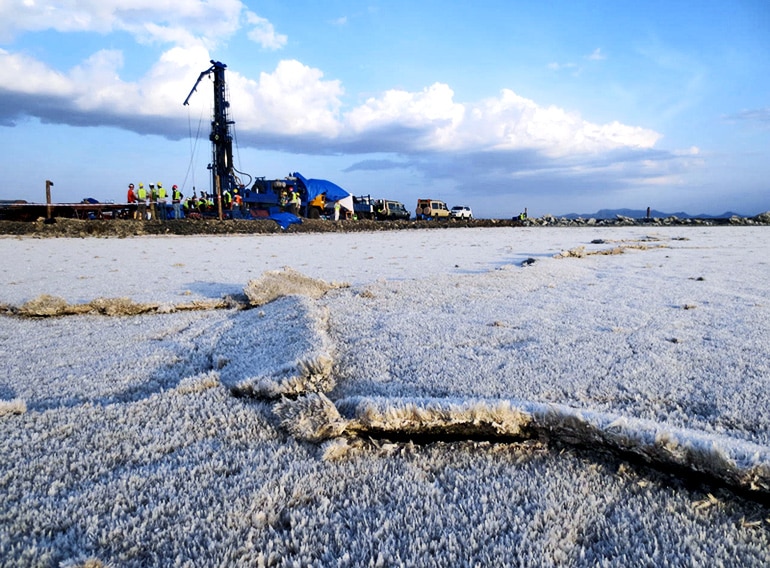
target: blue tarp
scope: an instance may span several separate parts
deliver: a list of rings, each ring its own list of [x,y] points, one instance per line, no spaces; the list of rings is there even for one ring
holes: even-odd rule
[[[285,230],[289,226],[296,223],[300,223],[303,221],[298,217],[292,213],[284,212],[269,214],[269,219],[273,220],[281,226],[281,228]]]
[[[299,172],[294,172],[292,175],[301,181],[304,185],[308,193],[307,200],[309,202],[319,195],[325,193],[327,202],[332,202],[341,200],[351,195],[350,193],[330,181],[318,179],[306,179]]]

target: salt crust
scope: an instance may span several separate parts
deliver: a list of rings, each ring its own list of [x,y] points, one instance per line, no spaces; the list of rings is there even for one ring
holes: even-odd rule
[[[768,540],[757,512],[718,497],[705,499],[634,476],[624,466],[615,471],[565,455],[550,455],[537,446],[468,443],[425,447],[379,442],[375,454],[353,441],[335,436],[369,426],[402,428],[417,424],[489,424],[505,433],[540,425],[563,434],[633,447],[658,447],[679,459],[710,448],[716,458],[699,465],[738,468],[767,463],[766,445],[749,442],[754,433],[746,431],[746,440],[659,422],[601,411],[601,398],[586,392],[598,410],[523,399],[486,400],[465,396],[424,397],[433,387],[402,388],[402,396],[368,397],[354,394],[352,370],[364,371],[347,348],[331,348],[341,336],[337,322],[352,323],[342,306],[355,306],[362,324],[372,321],[360,302],[382,302],[380,284],[314,303],[293,296],[265,305],[263,315],[253,311],[140,316],[135,326],[125,320],[105,324],[96,319],[48,322],[45,335],[37,322],[0,322],[4,329],[15,329],[30,365],[25,373],[14,364],[15,336],[4,333],[9,353],[0,359],[7,372],[0,397],[25,402],[25,414],[6,414],[0,424],[4,461],[0,478],[7,495],[0,513],[0,554],[4,565],[141,565],[195,560],[195,565],[340,565],[555,564],[588,565],[626,562],[767,565]],[[336,397],[336,407],[322,391],[272,406],[228,395],[241,384],[293,384],[292,393],[302,392],[301,378],[330,367],[338,381],[316,387]],[[304,440],[325,441],[320,455],[276,430],[271,407],[289,431]],[[106,335],[121,330],[131,336],[132,353],[118,356],[127,335],[114,342]],[[97,331],[105,362],[96,364],[89,328]],[[423,292],[459,283],[440,278],[420,285]],[[538,277],[518,288],[538,294],[544,273],[527,273]],[[498,310],[491,329],[516,330]],[[583,272],[560,269],[567,283],[579,283]],[[38,365],[35,360],[44,354],[66,365]],[[394,395],[397,383],[410,375],[390,374]],[[492,276],[520,276],[506,269]],[[80,338],[87,347],[71,353]],[[391,334],[395,329],[386,324],[379,333]],[[44,340],[30,343],[31,332]],[[461,385],[454,378],[444,388]],[[766,344],[753,342],[755,352]]]

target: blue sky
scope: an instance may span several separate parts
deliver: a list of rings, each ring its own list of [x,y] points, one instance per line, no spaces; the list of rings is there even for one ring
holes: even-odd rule
[[[527,207],[531,215],[578,213],[621,207],[716,214],[730,210],[752,215],[770,209],[770,4],[765,0],[633,2],[617,1],[391,1],[86,0],[76,1],[0,0],[0,158],[3,174],[0,199],[44,200],[45,179],[53,180],[55,201],[123,200],[128,182],[179,184],[186,193],[209,188],[211,81],[204,79],[187,108],[181,104],[211,59],[225,62],[236,144],[235,168],[253,176],[282,177],[291,172],[334,181],[352,193],[402,200],[410,210],[421,196],[472,206],[478,217],[511,217]]]

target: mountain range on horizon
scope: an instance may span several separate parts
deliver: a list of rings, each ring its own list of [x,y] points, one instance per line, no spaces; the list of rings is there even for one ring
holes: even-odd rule
[[[569,219],[575,219],[580,218],[587,219],[591,218],[600,219],[614,219],[619,215],[635,219],[643,219],[647,217],[647,211],[624,208],[619,209],[602,209],[594,213],[584,214],[571,213],[559,216]],[[696,219],[716,219],[729,218],[733,216],[744,217],[748,216],[730,211],[717,215],[702,214],[692,215],[685,212],[680,212],[668,213],[655,210],[650,210],[650,218],[665,218],[674,216],[681,219],[691,218]]]

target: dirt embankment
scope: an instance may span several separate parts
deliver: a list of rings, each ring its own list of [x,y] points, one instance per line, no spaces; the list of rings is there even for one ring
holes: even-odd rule
[[[335,221],[303,219],[302,223],[290,225],[285,231],[273,220],[195,220],[191,219],[160,221],[116,220],[83,220],[56,218],[53,223],[0,221],[0,234],[46,237],[123,237],[146,235],[256,234],[315,232],[353,232],[395,230],[430,228],[514,226],[519,223],[509,220],[435,221],[377,221],[365,220]]]
[[[188,219],[163,221],[115,220],[83,220],[64,218],[55,218],[49,223],[39,220],[34,222],[0,221],[0,235],[19,235],[43,237],[124,237],[147,235],[207,235],[288,233],[361,232],[419,229],[441,229],[463,227],[516,227],[521,226],[536,227],[627,226],[631,225],[654,226],[770,225],[770,211],[753,217],[707,218],[681,218],[674,217],[643,219],[635,219],[618,215],[611,219],[577,219],[559,218],[549,215],[539,218],[517,219],[425,220],[395,221],[352,220],[338,221],[303,219],[301,223],[291,225],[285,230],[272,220],[238,220]]]

